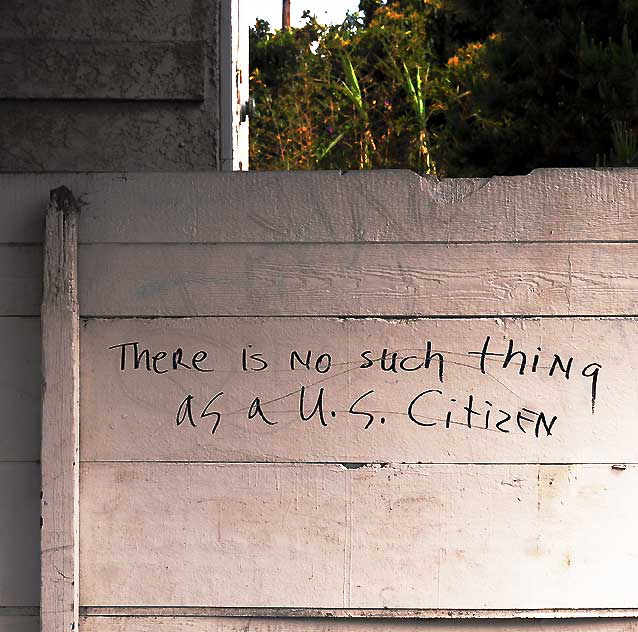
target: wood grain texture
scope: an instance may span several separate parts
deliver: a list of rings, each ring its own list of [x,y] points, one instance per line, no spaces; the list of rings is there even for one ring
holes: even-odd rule
[[[221,245],[87,245],[80,249],[80,306],[83,316],[256,316],[309,315],[362,316],[387,315],[416,316],[455,315],[630,315],[638,313],[638,249],[632,244],[463,244],[459,245],[373,244]]]
[[[0,316],[38,316],[40,312],[40,306],[42,294],[42,246],[14,246],[0,245]]]
[[[41,632],[56,632],[76,629],[78,624],[78,533],[79,511],[78,507],[79,415],[79,329],[77,295],[77,222],[79,210],[76,200],[68,189],[61,187],[51,192],[51,200],[46,217],[42,314],[42,427],[41,562]]]
[[[0,318],[0,339],[5,360],[0,366],[0,461],[38,461],[40,456],[41,353],[40,346],[40,323],[38,318]]]
[[[536,170],[527,176],[439,180],[407,171],[338,172],[330,171],[273,173],[101,173],[0,174],[0,242],[41,241],[42,209],[46,206],[50,189],[65,183],[84,203],[79,239],[85,243],[126,242],[130,243],[335,242],[398,242],[638,240],[636,201],[638,175],[632,170],[599,171],[580,169]],[[113,115],[108,126],[111,133],[121,125]],[[51,112],[59,127],[65,123],[57,113]],[[86,122],[92,136],[102,133]],[[172,168],[165,160],[163,170]]]
[[[479,179],[438,179],[407,171],[250,173],[218,174],[129,174],[126,182],[114,186],[108,197],[87,206],[81,233],[81,242],[110,242],[369,242],[540,241],[575,240],[638,240],[638,213],[636,206],[638,175],[631,170],[607,171],[556,169],[535,171],[526,176]]]
[[[115,99],[138,100],[202,100],[204,96],[204,42],[128,42],[39,39],[0,39],[0,99]]]
[[[0,462],[0,622],[2,619],[3,607],[33,607],[39,605],[39,573],[40,569],[39,542],[39,514],[40,466],[33,463],[10,463]]]
[[[169,314],[207,313],[228,315],[261,313],[264,305],[270,315],[307,313],[302,306],[318,306],[319,314],[331,314],[334,307],[353,305],[363,314],[377,314],[374,305],[388,313],[436,313],[446,304],[463,311],[471,304],[471,314],[504,313],[516,306],[531,313],[547,306],[555,313],[635,314],[635,244],[468,244],[446,247],[446,242],[619,240],[626,242],[636,240],[635,176],[630,172],[561,171],[537,172],[528,177],[438,182],[407,173],[367,174],[289,174],[287,197],[282,197],[281,174],[247,174],[217,178],[207,174],[93,174],[20,175],[19,182],[0,175],[0,240],[4,243],[39,242],[42,210],[51,188],[65,182],[77,182],[90,218],[81,225],[84,253],[96,260],[89,274],[97,278],[107,269],[115,271],[108,283],[131,282],[123,302],[153,313],[156,305]],[[412,583],[398,596],[407,601],[433,597],[419,589],[434,582],[434,569],[438,569],[445,595],[457,596],[459,583],[471,593],[478,584],[478,600],[538,598],[545,606],[549,597],[586,600],[586,608],[596,607],[595,595],[630,601],[627,592],[635,562],[631,533],[626,530],[631,522],[635,483],[619,491],[613,486],[625,475],[634,477],[634,468],[612,470],[610,465],[600,466],[584,482],[572,467],[569,471],[579,480],[562,480],[559,495],[542,504],[558,482],[532,476],[503,478],[506,484],[485,478],[486,468],[467,476],[472,482],[463,490],[466,474],[436,473],[444,482],[425,491],[415,482],[432,477],[403,472],[400,466],[390,468],[402,482],[389,491],[379,483],[386,470],[365,467],[355,471],[327,465],[332,473],[281,475],[288,491],[279,498],[276,477],[253,473],[202,475],[167,476],[162,488],[166,501],[159,499],[160,491],[145,488],[159,480],[153,470],[143,476],[137,497],[126,498],[128,467],[147,467],[134,463],[110,477],[112,488],[89,524],[101,541],[103,530],[111,534],[109,501],[117,493],[116,520],[128,510],[133,537],[143,555],[153,548],[138,584],[149,585],[148,577],[158,578],[158,590],[186,595],[189,581],[205,581],[194,592],[204,601],[226,589],[230,600],[246,594],[272,600],[284,593],[304,599],[312,591],[300,573],[315,571],[316,556],[307,551],[329,551],[318,556],[322,580],[318,598],[337,595],[337,603],[344,603],[344,557],[349,541],[361,554],[349,560],[353,576],[366,578],[351,586],[350,604],[369,598],[390,602],[397,596],[380,584],[378,568],[386,568],[387,560],[400,560],[389,571],[407,572],[402,580]],[[262,455],[269,459],[304,459],[304,453],[347,461],[367,460],[367,454],[351,452],[354,442],[340,441],[326,448],[317,434],[311,440],[290,435],[283,442],[264,432],[262,441],[222,447],[206,445],[209,435],[193,446],[179,439],[172,444],[151,429],[168,407],[168,397],[178,386],[173,382],[161,392],[160,402],[151,402],[135,420],[137,434],[122,421],[119,401],[108,424],[130,432],[144,449],[159,449],[160,458],[193,458],[202,449],[213,459],[251,460]],[[36,246],[0,248],[0,314],[37,314],[40,295],[40,249]],[[618,426],[629,419],[615,413],[630,409],[632,395],[624,382],[633,370],[633,360],[614,355],[614,385],[622,384],[623,399],[614,400],[611,387],[606,393],[605,422],[627,440],[616,440],[607,460],[624,462],[634,442],[633,429]],[[159,526],[135,522],[139,502],[151,504],[156,518],[162,510],[182,529],[167,543],[194,561],[179,581],[174,579],[175,566],[165,570],[166,542]],[[577,460],[598,461],[609,436],[601,428],[586,427],[583,434],[561,444],[578,450]],[[607,329],[604,323],[588,335],[632,349],[633,320]],[[17,570],[24,561],[26,531],[8,539],[7,557],[0,556],[15,583]],[[198,632],[205,618],[158,618],[157,627]],[[576,331],[555,332],[548,337],[568,341],[583,350],[588,349],[586,332],[576,320]],[[357,498],[353,503],[359,530],[346,535],[347,476]],[[175,489],[186,490],[186,518],[161,505],[175,499]],[[412,539],[440,545],[438,551],[428,550],[422,555],[400,549]],[[107,618],[117,632],[155,619]],[[114,126],[103,128],[97,116],[85,125],[86,130],[109,129],[111,133],[127,134],[113,113]],[[136,252],[128,261],[147,277],[131,278],[130,269],[117,262],[126,248]],[[442,518],[453,512],[445,527],[422,508],[429,501],[439,503]],[[6,378],[7,410],[12,411],[11,397],[20,397],[10,379],[20,380],[20,368]],[[162,246],[136,247],[134,243],[156,241],[185,244],[168,255]],[[548,339],[547,330],[528,322],[526,340]],[[497,575],[497,590],[510,579],[499,595],[486,595],[485,576]],[[200,489],[214,490],[219,507],[210,515],[208,500],[196,495]],[[497,484],[514,494],[519,490],[507,484],[522,484],[521,501],[492,492]],[[226,588],[227,570],[216,587],[207,583],[230,568],[243,570]],[[129,573],[109,559],[103,569],[107,578]],[[127,242],[132,245],[114,247],[107,257],[92,243]],[[492,446],[481,445],[480,450],[466,447],[468,460],[480,460]],[[314,328],[315,339],[336,345],[342,339]],[[232,517],[252,512],[246,523],[225,524],[227,506]],[[275,467],[282,466],[147,465],[151,467]],[[23,429],[17,435],[0,439],[0,451],[11,443],[24,438]],[[109,286],[86,290],[106,302]],[[280,335],[297,336],[295,327],[283,322]],[[312,480],[328,480],[316,499]],[[403,445],[416,455],[419,444],[402,438]],[[524,459],[549,460],[549,455],[540,450]],[[316,527],[317,507],[321,507],[327,524]],[[222,528],[223,542],[210,542],[219,523]],[[139,115],[138,129],[145,129],[150,110]],[[374,449],[378,455],[390,446],[375,438]],[[473,565],[457,555],[460,548],[477,560]],[[491,518],[477,517],[486,502],[485,489]],[[261,332],[270,338],[267,321],[257,321]],[[564,559],[560,567],[561,555],[584,550],[585,554]],[[86,618],[84,625],[99,625],[104,619]],[[101,449],[109,451],[123,447],[105,442]],[[352,247],[347,242],[386,242]],[[197,254],[181,267],[186,251]],[[18,346],[18,338],[5,345],[9,352]],[[46,125],[53,119],[65,125],[52,109]],[[530,594],[538,584],[548,594]],[[179,130],[170,137],[177,142],[185,135]],[[371,541],[379,543],[382,549],[369,551]],[[18,517],[16,524],[24,531],[25,519]],[[229,246],[237,242],[252,242],[251,246]],[[124,397],[145,397],[127,390]],[[446,252],[442,261],[431,252]],[[420,444],[425,452],[438,446]],[[397,537],[397,528],[404,529],[405,538]],[[34,138],[41,130],[29,125]],[[270,555],[277,563],[265,568]],[[409,247],[387,242],[412,242]],[[193,543],[211,545],[194,550]],[[253,582],[250,592],[241,581]],[[169,457],[171,449],[185,453]],[[462,334],[445,334],[456,341]],[[37,597],[23,601],[37,605]],[[6,384],[0,376],[0,394]],[[97,374],[90,388],[97,389]],[[519,523],[520,513],[529,521]],[[100,406],[108,401],[95,397]],[[430,301],[435,311],[426,311]],[[448,538],[448,528],[457,533]],[[221,558],[221,572],[215,564]],[[531,569],[527,576],[520,568]]]
[[[402,621],[366,619],[358,620],[303,619],[299,620],[255,618],[158,617],[112,616],[106,617],[91,616],[81,618],[82,632],[290,632],[559,632],[638,632],[638,623],[631,620],[612,621],[584,619],[573,621]]]
[[[609,463],[636,462],[638,393],[635,388],[636,358],[632,350],[638,335],[637,319],[446,320],[308,319],[212,319],[90,320],[82,325],[81,391],[81,460],[140,460],[356,462]],[[134,348],[108,348],[134,341],[153,355],[163,351],[168,357],[156,365],[161,375],[145,368],[134,369]],[[467,352],[480,351],[489,335],[489,353],[506,353],[511,339],[515,350],[525,351],[525,368],[520,353],[503,369],[504,357],[486,359],[486,375],[480,372],[480,358]],[[518,412],[525,409],[556,419],[549,437],[542,425],[536,437],[536,423],[522,422],[524,434],[514,420]],[[326,374],[298,363],[290,370],[290,357],[294,350],[304,359],[310,349],[313,360],[329,352],[332,365]],[[171,354],[180,347],[187,365],[201,349],[209,356],[200,366],[211,372],[171,368]],[[258,354],[270,364],[265,371],[242,370],[242,349]],[[305,387],[304,411],[307,418],[321,395],[325,425],[318,414],[304,422],[300,415],[300,387]],[[186,419],[177,427],[178,409],[187,396],[191,395],[194,427]],[[596,413],[591,409],[593,379],[582,374],[594,361],[601,365],[596,382]],[[271,426],[249,413],[255,397],[259,397]],[[222,415],[214,435],[215,416],[199,417],[218,392],[224,393],[208,410]],[[560,369],[549,375],[556,353],[565,367],[572,357],[569,380]],[[408,415],[410,401],[428,388],[442,391],[420,399],[412,410],[416,423]],[[423,367],[428,342],[443,355],[442,362],[432,354],[430,368]],[[468,395],[474,398],[472,429],[467,426]],[[496,424],[506,416],[498,410],[507,411],[513,418],[497,429]],[[389,350],[384,372],[380,360],[384,347]],[[366,414],[349,414],[349,410],[373,412],[372,424]],[[419,370],[401,371],[399,360],[410,357],[404,366]],[[534,353],[540,355],[536,372],[532,371]],[[353,402],[371,390],[375,391],[353,407]],[[398,358],[393,372],[390,358],[395,351]],[[452,411],[452,425],[445,424],[447,411]],[[127,365],[121,371],[122,351]],[[246,365],[261,368],[260,362]]]
[[[631,580],[638,556],[633,517],[638,495],[638,467],[619,471],[606,466],[525,466],[393,465],[352,469],[331,465],[296,465],[96,463],[81,466],[81,599],[82,605],[275,607],[428,608],[463,609],[635,608],[635,591]]]

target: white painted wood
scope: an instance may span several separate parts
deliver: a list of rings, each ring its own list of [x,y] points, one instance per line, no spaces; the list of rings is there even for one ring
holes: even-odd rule
[[[241,247],[231,246],[94,245],[81,248],[81,308],[84,315],[278,315],[297,314],[357,315],[624,314],[634,314],[638,287],[638,257],[634,244],[366,245],[257,245]],[[0,315],[38,315],[41,290],[39,246],[0,246]]]
[[[42,308],[42,374],[43,382],[42,415],[41,584],[41,632],[56,632],[76,629],[78,621],[78,532],[79,512],[78,508],[79,362],[79,326],[77,296],[77,224],[79,208],[71,192],[63,186],[52,192],[46,218],[44,267],[44,284]]]
[[[0,461],[37,461],[40,457],[41,352],[40,347],[40,323],[38,318],[6,318],[0,318],[0,337],[3,361],[0,365]]]
[[[446,242],[537,241],[636,241],[636,176],[632,171],[540,170],[527,177],[438,181],[406,172],[275,174],[91,174],[0,175],[0,244],[38,243],[41,239],[42,213],[51,188],[66,183],[86,205],[81,229],[86,265],[86,314],[129,315],[430,314],[635,314],[636,244],[467,245],[445,247]],[[210,444],[209,434],[191,443],[183,432],[174,441],[157,431],[174,393],[184,386],[180,378],[163,380],[159,398],[145,406],[143,389],[135,393],[105,381],[105,393],[121,393],[142,411],[134,419],[123,403],[96,396],[95,401],[113,408],[104,433],[103,458],[117,458],[127,436],[155,458],[241,460],[379,460],[385,450],[405,451],[439,453],[442,443],[402,438],[385,443],[383,434],[355,443],[352,434],[282,434],[265,427],[259,435],[244,433],[241,446],[235,442]],[[571,416],[570,438],[558,436],[556,443],[515,449],[520,460],[549,461],[553,449],[558,455],[572,450],[579,461],[610,460],[601,472],[618,477],[630,471],[609,469],[619,455],[630,463],[634,434],[627,412],[634,405],[628,377],[633,371],[633,359],[619,357],[623,345],[631,351],[634,323],[627,321],[608,329],[595,327],[591,337],[613,341],[613,384],[600,399],[602,425],[578,427],[570,392],[562,390],[557,399]],[[37,315],[41,292],[39,246],[0,246],[0,315]],[[14,428],[13,406],[29,406],[14,386],[31,379],[27,363],[0,369],[0,460],[6,450],[26,459],[33,429],[26,411],[17,434],[6,436],[5,423]],[[562,546],[572,541],[596,554],[599,540],[582,543],[580,524],[613,517],[633,503],[628,492],[608,511],[591,502],[577,506],[571,524],[554,539]],[[612,542],[612,556],[591,574],[611,592],[626,568],[613,560],[633,537],[609,523],[600,532]],[[452,460],[458,449],[468,461],[481,460],[493,447],[481,439],[474,445],[461,441],[444,458]],[[279,530],[275,549],[285,563],[290,547],[296,552],[306,532]],[[588,349],[588,340],[578,320],[575,335],[564,322],[548,337]],[[300,334],[300,325],[288,322],[273,334],[267,320],[255,322],[270,343]],[[560,597],[571,584],[558,571],[545,589]],[[526,325],[528,340],[548,336],[543,323]],[[338,346],[344,339],[317,328],[315,339]],[[248,578],[271,581],[254,547],[257,568]],[[255,564],[241,541],[233,560],[244,559],[242,569]],[[15,341],[0,328],[6,354],[18,348],[19,330]],[[409,514],[406,529],[419,529],[422,513]],[[158,548],[156,563],[162,588],[161,560],[173,554]],[[275,581],[287,585],[295,580],[275,567]],[[549,551],[541,567],[552,570],[556,551]],[[467,322],[458,324],[454,340],[464,340]],[[459,503],[451,526],[468,515]],[[135,243],[184,243],[183,249]],[[374,597],[382,594],[376,578],[368,588]],[[89,245],[107,242],[131,244],[110,248]],[[591,488],[608,480],[600,473],[592,479]],[[590,581],[592,577],[582,570],[575,583]],[[16,562],[5,565],[2,557],[0,565],[15,575]],[[533,573],[532,586],[543,573],[531,563]],[[230,539],[241,540],[244,531],[236,527]],[[510,552],[494,554],[501,567]],[[273,587],[250,594],[273,596]],[[493,458],[505,459],[507,450],[498,449]],[[260,489],[245,503],[259,503]],[[475,566],[469,565],[470,580],[479,574]],[[122,432],[117,442],[110,441],[116,428]],[[419,566],[415,578],[430,577]],[[303,585],[291,588],[293,596],[301,594]],[[575,500],[567,493],[568,513]],[[230,490],[235,482],[221,477]],[[97,390],[98,374],[89,385]],[[347,245],[367,241],[384,244]],[[387,567],[384,557],[375,567]],[[454,594],[449,577],[447,594]],[[178,546],[191,546],[185,537]],[[585,608],[597,607],[590,598]],[[531,506],[532,491],[524,499]]]
[[[42,210],[48,202],[49,190],[63,184],[72,189],[84,205],[80,236],[84,243],[125,242],[326,242],[378,241],[439,242],[455,241],[638,240],[636,193],[638,175],[632,170],[551,169],[534,171],[528,176],[440,180],[406,171],[246,173],[169,173],[89,174],[67,173],[33,174],[0,174],[0,242],[40,242],[42,235]]]
[[[274,607],[429,608],[460,609],[635,608],[635,588],[631,580],[638,558],[638,544],[634,536],[635,508],[638,498],[638,466],[616,471],[609,466],[449,465],[376,466],[353,469],[332,465],[279,465],[147,463],[83,464],[81,479],[81,601],[83,605]]]
[[[632,620],[612,621],[599,620],[551,621],[410,621],[363,619],[356,620],[310,619],[231,618],[183,617],[145,617],[89,616],[81,619],[82,631],[87,632],[354,632],[623,632],[638,632],[638,623]]]
[[[34,463],[10,463],[0,462],[0,622],[2,618],[3,607],[30,607],[37,606],[39,602],[39,511],[40,467]]]
[[[636,202],[637,173],[631,170],[605,171],[558,169],[534,171],[530,176],[484,179],[445,179],[441,181],[406,171],[246,173],[238,174],[128,174],[126,183],[109,188],[108,195],[87,197],[81,240],[87,242],[234,242],[293,241],[297,242],[406,241],[579,240],[638,239]]]
[[[42,248],[38,246],[12,246],[0,245],[0,316],[39,316],[42,291]]]
[[[306,245],[188,245],[97,245],[80,248],[80,313],[92,316],[307,315],[399,315],[414,316],[449,315],[638,314],[638,248],[633,244],[551,244],[397,245],[364,244]]]
[[[635,420],[638,398],[635,380],[638,360],[632,350],[638,337],[638,319],[508,319],[502,320],[258,319],[240,319],[135,319],[87,320],[82,329],[81,454],[83,460],[305,461],[314,462],[414,462],[621,463],[637,461],[638,427]],[[430,367],[412,371],[382,371],[380,358],[387,347],[389,368],[393,351],[411,368],[423,364],[428,342],[443,355],[441,384],[439,359],[432,355]],[[503,368],[504,358],[488,358],[482,375],[480,357],[467,352],[480,352],[489,335],[489,353],[506,353],[511,338],[514,349],[526,352],[525,375],[520,375],[522,355],[515,356],[508,368]],[[162,351],[169,355],[156,366],[163,374],[134,367],[134,349],[115,346],[135,341],[152,356]],[[522,422],[523,434],[514,418],[524,408],[556,418],[550,437],[542,425],[536,438],[536,423]],[[313,360],[328,352],[333,366],[325,374],[296,363],[295,371],[289,368],[293,350],[304,359],[310,349]],[[172,368],[172,353],[181,347],[186,365],[201,350],[209,356],[199,366],[214,372]],[[299,415],[301,385],[308,389],[304,399],[305,416],[310,416],[322,388],[325,426],[317,415],[305,423]],[[270,363],[264,371],[242,370],[243,349]],[[593,362],[601,365],[597,378],[595,415],[591,409],[593,378],[583,376],[583,370]],[[177,427],[178,407],[191,394],[194,428],[187,419]],[[420,426],[407,415],[411,400],[428,388],[442,391],[421,398],[411,410],[417,422],[438,424],[432,427]],[[348,413],[354,401],[370,390],[375,391],[354,407],[355,411],[372,411],[375,419],[367,430],[369,416]],[[248,417],[255,397],[259,397],[271,426],[258,416]],[[207,404],[219,392],[224,393],[208,410],[222,413],[214,435],[215,415],[200,418]],[[548,375],[557,353],[565,367],[573,357],[568,380],[558,367],[552,376]],[[474,396],[472,429],[467,427],[468,395]],[[513,418],[497,429],[496,424],[506,416],[498,410],[507,411]],[[451,410],[453,423],[446,428],[447,411]],[[537,370],[533,373],[534,353],[539,356]],[[121,371],[122,351],[127,365]],[[259,360],[247,366],[263,367]],[[484,413],[492,411],[486,425]],[[370,364],[361,354],[376,361]]]
[[[243,0],[220,0],[220,11],[221,15],[219,38],[220,73],[220,162],[222,171],[247,171],[249,167],[249,122],[243,114],[243,107],[249,97],[249,24]]]

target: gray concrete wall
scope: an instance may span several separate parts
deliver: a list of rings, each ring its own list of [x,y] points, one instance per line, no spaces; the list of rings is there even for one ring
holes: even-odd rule
[[[0,171],[116,171],[217,170],[219,166],[219,0],[14,0],[0,3]]]

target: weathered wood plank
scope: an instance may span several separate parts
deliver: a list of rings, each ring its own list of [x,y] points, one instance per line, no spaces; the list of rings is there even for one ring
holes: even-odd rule
[[[246,319],[140,319],[88,320],[82,328],[81,403],[83,414],[81,452],[82,460],[193,460],[198,461],[415,462],[617,463],[636,462],[638,393],[635,387],[636,357],[632,349],[638,337],[638,319],[450,320]],[[208,357],[197,365],[208,372],[172,367],[172,354],[182,348],[182,361],[191,368],[193,356],[203,350]],[[514,356],[504,369],[505,357],[487,356],[483,375],[479,355],[489,335],[488,353],[507,353],[511,339]],[[257,396],[269,424],[253,413]],[[552,425],[551,436],[538,420],[541,410]],[[128,343],[139,342],[140,368],[134,369],[135,348]],[[156,364],[157,374],[149,357],[162,352],[168,355]],[[191,396],[192,426],[182,403]],[[243,371],[243,349],[261,359],[248,361]],[[427,389],[441,390],[418,399],[411,409],[410,402]],[[472,395],[471,429],[465,408]],[[323,413],[311,414],[320,396]],[[429,340],[431,344],[430,365],[424,367]],[[303,364],[309,350],[312,354],[309,370]],[[299,357],[291,371],[291,355],[296,351]],[[150,371],[146,367],[143,350],[148,349]],[[207,403],[220,391],[223,395],[207,408]],[[595,411],[592,415],[592,389],[596,394]],[[206,410],[222,415],[200,416]],[[559,368],[569,366],[569,377]],[[306,420],[299,413],[302,401]],[[520,411],[525,421],[515,422]]]
[[[19,607],[31,607],[39,605],[39,572],[40,568],[39,551],[39,512],[40,468],[36,463],[6,463],[0,461],[0,622],[2,619],[2,606]]]
[[[80,618],[83,632],[289,632],[559,632],[638,632],[638,622],[630,620],[601,620],[583,619],[572,621],[437,621],[405,621],[369,619],[358,620],[302,619],[298,620],[261,618],[183,617],[88,616]]]
[[[42,291],[42,246],[12,246],[0,245],[0,316],[39,316]]]
[[[80,313],[91,316],[324,315],[351,316],[395,315],[410,316],[463,315],[630,315],[638,313],[638,248],[632,244],[459,244],[455,245],[379,244],[229,245],[130,245],[88,245],[80,248]]]
[[[289,241],[294,242],[363,242],[367,241],[446,242],[450,241],[621,240],[638,238],[635,204],[638,176],[629,171],[603,172],[588,170],[549,170],[534,172],[528,176],[510,178],[438,180],[405,171],[260,173],[222,174],[189,174],[189,186],[180,185],[179,175],[164,179],[151,175],[131,175],[119,201],[105,212],[93,206],[87,209],[92,228],[82,231],[82,241],[239,242]],[[146,178],[156,180],[141,196],[138,192]]]
[[[560,169],[535,171],[527,176],[483,180],[422,178],[409,171],[250,173],[224,173],[34,174],[0,174],[0,242],[41,241],[42,214],[50,189],[65,183],[85,202],[79,236],[83,243],[125,242],[193,242],[409,242],[607,240],[638,240],[636,193],[638,174],[630,170],[605,171]],[[101,133],[98,121],[89,126],[91,136]],[[109,132],[120,125],[110,118]],[[50,114],[61,125],[59,113]]]
[[[80,570],[82,605],[162,606],[418,608],[468,609],[635,608],[635,590],[630,578],[638,560],[633,517],[638,495],[638,466],[616,471],[608,466],[442,465],[378,466],[353,469],[332,465],[91,463],[82,465],[81,484],[82,509]]]
[[[202,100],[204,96],[204,42],[140,42],[84,41],[40,39],[0,40],[0,98],[9,99],[115,99],[138,100]]]
[[[41,562],[41,632],[56,632],[76,629],[78,624],[79,588],[78,576],[79,468],[79,328],[77,294],[77,221],[79,208],[71,192],[63,186],[52,192],[46,218],[44,263],[43,270],[44,284],[41,319],[42,325],[42,427]]]
[[[126,183],[111,192],[117,195],[109,206],[98,200],[88,206],[80,240],[88,242],[365,242],[546,241],[569,240],[638,240],[637,174],[631,171],[537,170],[528,176],[484,179],[443,179],[421,177],[410,171],[252,173],[175,175],[131,174]]]
[[[636,313],[638,254],[633,244],[619,244],[381,245],[357,245],[354,249],[345,245],[254,245],[240,249],[233,246],[94,245],[81,247],[82,268],[81,313],[94,316],[133,315],[402,315],[409,316],[527,314],[532,315],[563,314],[632,315]],[[39,274],[40,250],[38,246],[0,246],[0,315],[37,315],[41,289]],[[132,268],[138,271],[135,276],[128,274]]]
[[[0,318],[0,338],[4,360],[0,365],[0,461],[37,461],[40,457],[40,430],[41,374],[40,323],[38,318]]]
[[[106,4],[98,0],[40,0],[36,3],[26,0],[0,3],[0,38],[47,38],[89,40],[117,39],[126,41],[181,40],[202,40],[202,30],[207,16],[201,2],[197,0],[111,0]]]

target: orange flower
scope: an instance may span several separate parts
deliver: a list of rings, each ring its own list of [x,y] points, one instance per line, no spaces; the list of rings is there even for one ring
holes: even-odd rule
[[[464,47],[458,49],[457,54],[447,60],[447,65],[453,67],[464,67],[475,61],[484,47],[483,42],[474,42],[468,44]]]
[[[386,17],[397,20],[403,19],[404,15],[403,14],[388,7],[386,7],[385,12]]]

